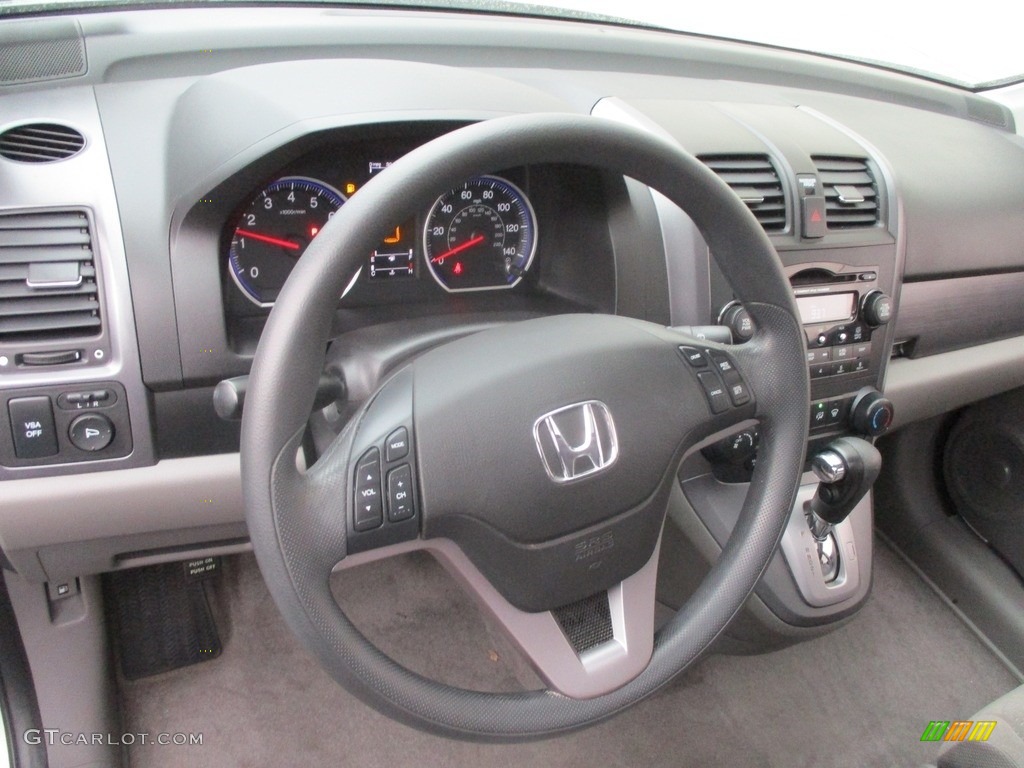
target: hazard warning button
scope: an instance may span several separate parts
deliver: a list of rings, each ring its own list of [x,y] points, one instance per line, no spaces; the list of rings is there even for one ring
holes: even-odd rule
[[[801,197],[801,211],[802,233],[804,238],[822,238],[826,233],[825,208],[825,197],[820,195]]]

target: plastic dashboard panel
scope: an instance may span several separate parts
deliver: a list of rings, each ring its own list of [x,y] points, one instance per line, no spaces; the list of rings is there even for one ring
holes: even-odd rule
[[[904,271],[910,293],[927,298],[906,305],[934,312],[939,279],[1014,273],[1013,285],[1024,271],[1024,220],[1018,215],[1024,203],[1024,150],[1007,111],[974,94],[836,61],[668,34],[594,25],[441,13],[217,8],[88,14],[77,19],[88,53],[89,71],[68,80],[0,86],[0,128],[45,116],[75,125],[88,136],[87,152],[34,175],[0,160],[0,211],[39,207],[87,206],[95,216],[110,324],[118,350],[107,368],[87,380],[116,380],[127,388],[134,449],[127,459],[87,467],[98,479],[83,482],[79,465],[0,473],[6,485],[0,507],[0,543],[32,577],[115,568],[125,551],[183,546],[244,534],[235,463],[230,453],[211,462],[201,482],[175,505],[152,507],[144,500],[195,470],[197,458],[157,461],[158,426],[174,419],[150,417],[157,405],[172,399],[188,410],[213,381],[248,370],[249,356],[231,345],[223,318],[222,277],[208,258],[210,232],[195,207],[211,190],[258,180],[338,131],[369,132],[394,125],[452,125],[518,112],[616,113],[671,137],[695,154],[752,153],[769,155],[781,168],[793,204],[795,174],[813,172],[812,155],[854,155],[875,161],[883,180],[885,224],[861,234],[833,233],[819,242],[800,238],[795,218],[772,241],[790,266],[806,260],[892,264],[884,279],[897,290]],[[711,323],[727,293],[717,281],[698,231],[629,180],[606,180],[602,199],[615,280],[613,307],[624,314],[686,324]],[[944,355],[897,361],[891,369],[901,397],[913,398],[916,369],[936,402],[960,404],[1013,385],[1019,364],[1007,349],[1024,331],[1016,319],[1004,323],[1000,350],[950,353],[978,370],[972,381],[944,371]],[[985,343],[985,318],[1001,316],[983,283],[965,297],[976,328],[955,346]],[[18,505],[31,497],[43,508],[72,497],[77,487],[82,501],[63,518],[52,511],[31,521]],[[0,378],[0,390],[73,382],[76,375],[46,374]],[[890,323],[884,347],[907,327],[923,338],[935,331],[927,313]],[[0,23],[4,35],[36,34],[40,20]],[[615,253],[644,252],[641,270],[626,271]],[[38,555],[72,543],[45,569]],[[387,311],[367,312],[363,322],[387,320]],[[43,476],[64,475],[59,488],[44,485]],[[884,354],[872,381],[884,385]],[[89,516],[110,515],[90,533]]]

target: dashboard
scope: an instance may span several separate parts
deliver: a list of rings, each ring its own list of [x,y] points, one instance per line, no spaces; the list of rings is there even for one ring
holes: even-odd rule
[[[855,429],[857,399],[869,388],[895,402],[895,427],[1015,387],[1022,374],[1024,262],[1024,149],[1009,110],[976,94],[880,70],[793,52],[609,25],[443,12],[271,7],[122,11],[0,20],[0,32],[26,50],[23,62],[0,73],[0,329],[0,483],[0,541],[9,564],[32,581],[52,581],[206,551],[231,551],[247,546],[238,477],[238,425],[215,416],[212,393],[218,381],[246,375],[273,302],[294,261],[339,207],[411,149],[462,125],[515,113],[568,112],[624,122],[680,145],[721,175],[762,224],[792,282],[807,334],[813,401],[807,404],[811,442]],[[335,313],[335,359],[366,352],[361,367],[336,366],[353,405],[400,363],[431,345],[499,322],[560,313],[616,313],[741,343],[751,330],[696,227],[684,213],[630,178],[552,160],[497,169],[381,225],[381,246],[365,255]],[[742,478],[753,434],[707,458],[725,480]],[[54,126],[77,148],[36,163],[17,154]],[[329,431],[344,421],[347,405],[326,407],[318,428]],[[56,48],[70,53],[59,66],[48,56]],[[51,326],[28,323],[36,315],[57,318]],[[42,310],[38,298],[71,302]]]

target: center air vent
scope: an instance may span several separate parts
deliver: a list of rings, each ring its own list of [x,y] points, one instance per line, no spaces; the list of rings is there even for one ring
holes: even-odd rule
[[[703,162],[724,180],[741,198],[761,224],[765,231],[772,232],[785,231],[787,224],[787,216],[784,192],[777,171],[766,155],[713,155],[698,158]]]
[[[841,230],[872,227],[879,221],[879,212],[876,181],[870,168],[864,159],[840,157],[819,157],[813,157],[826,198],[826,222],[829,230]]]
[[[89,220],[83,211],[0,214],[0,342],[35,341],[88,337],[100,334],[101,323]]]
[[[66,159],[78,153],[84,147],[85,139],[78,131],[65,125],[46,123],[33,123],[14,127],[0,134],[0,156],[14,161],[30,163],[43,163]]]

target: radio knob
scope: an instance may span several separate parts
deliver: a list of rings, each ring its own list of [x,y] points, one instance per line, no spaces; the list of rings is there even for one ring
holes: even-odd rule
[[[740,303],[734,301],[724,306],[719,315],[719,324],[729,327],[735,342],[745,342],[754,336],[754,327],[752,319],[749,314]]]
[[[872,291],[865,296],[862,302],[862,316],[869,325],[876,327],[884,325],[891,320],[893,309],[893,303],[891,297],[881,291]]]
[[[872,388],[865,388],[856,396],[851,409],[851,421],[854,428],[858,433],[872,437],[876,437],[885,433],[891,425],[894,417],[894,407],[891,401],[886,398],[879,392]]]

